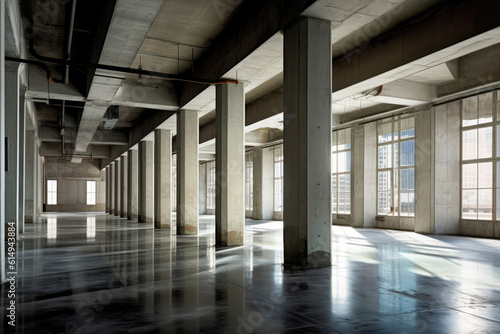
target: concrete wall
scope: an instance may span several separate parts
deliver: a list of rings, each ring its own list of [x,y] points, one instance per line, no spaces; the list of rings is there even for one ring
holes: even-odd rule
[[[81,164],[71,163],[62,158],[51,158],[47,157],[45,160],[45,185],[47,180],[58,180],[57,205],[46,205],[46,212],[80,212],[105,211],[105,172],[100,170],[100,165],[89,160],[84,159]],[[97,181],[96,205],[86,205],[86,181]]]

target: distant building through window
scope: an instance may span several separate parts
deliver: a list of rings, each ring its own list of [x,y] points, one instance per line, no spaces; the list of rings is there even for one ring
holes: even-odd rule
[[[253,153],[254,152],[250,151],[245,153],[245,207],[246,211],[252,211],[253,209]]]
[[[462,191],[461,210],[463,219],[482,220],[492,220],[494,216],[493,198],[496,194],[497,212],[500,212],[499,193],[500,188],[498,180],[496,186],[496,193],[494,193],[494,164],[496,164],[497,181],[500,174],[500,148],[499,125],[493,126],[499,119],[493,112],[493,93],[488,93],[462,100],[461,104],[462,126],[462,142],[461,185]],[[495,158],[493,150],[495,136],[497,140],[497,145]],[[497,213],[496,219],[500,218]]]
[[[377,125],[378,150],[377,183],[377,213],[382,215],[405,216],[414,216],[415,211],[415,140],[414,117],[403,118],[396,117],[388,120],[380,121]]]

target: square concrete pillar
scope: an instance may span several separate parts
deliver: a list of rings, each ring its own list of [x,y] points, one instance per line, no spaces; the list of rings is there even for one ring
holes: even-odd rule
[[[139,208],[138,213],[139,223],[153,223],[154,219],[154,171],[153,146],[153,142],[147,141],[141,141],[139,144],[139,162],[138,160],[139,168]]]
[[[25,185],[24,183],[25,191],[25,222],[29,223],[33,223],[36,221],[35,198],[35,191],[36,187],[35,183],[36,179],[36,138],[35,131],[27,131],[25,141]]]
[[[253,219],[258,220],[263,220],[272,219],[273,213],[273,184],[274,180],[273,169],[273,156],[272,152],[269,148],[255,147],[253,150],[253,201],[254,199],[253,208]]]
[[[110,212],[110,167],[109,165],[105,168],[106,180],[106,192],[105,201],[106,199],[105,208],[105,212],[109,214]]]
[[[127,175],[128,179],[127,196],[127,220],[134,220],[138,218],[138,155],[138,150],[128,150],[128,168]]]
[[[154,155],[154,171],[155,187],[154,202],[155,228],[160,229],[170,229],[172,221],[172,148],[172,134],[170,130],[159,130],[155,130]]]
[[[120,216],[121,214],[121,163],[119,158],[114,162],[115,170],[114,180],[115,194],[115,216]]]
[[[26,124],[26,112],[25,89],[21,88],[19,96],[19,104],[18,115],[19,119],[18,138],[18,153],[19,157],[18,170],[18,203],[19,207],[18,212],[18,219],[19,233],[24,233],[25,225],[25,218],[24,220],[25,212],[25,186],[24,188],[25,180],[25,146]]]
[[[120,206],[121,210],[120,215],[121,218],[127,218],[127,185],[128,177],[127,179],[128,165],[128,158],[125,154],[125,156],[120,157],[120,184],[121,188],[120,201]]]
[[[110,177],[109,181],[110,185],[110,213],[111,215],[115,215],[116,202],[115,199],[116,194],[115,193],[116,189],[115,188],[115,182],[116,166],[114,161],[110,165]]]
[[[17,227],[16,232],[18,238],[21,227],[19,225],[19,161],[19,125],[20,121],[19,114],[19,96],[20,92],[19,71],[19,65],[7,62],[5,69],[5,80],[9,83],[5,88],[5,125],[6,151],[7,149],[5,164],[5,194],[9,194],[5,198],[5,222],[15,222]]]
[[[198,152],[199,132],[198,112],[191,110],[182,110],[178,112],[177,123],[177,225],[177,234],[182,235],[194,235],[198,234],[198,184],[199,173]]]
[[[332,120],[331,111],[332,81],[331,22],[312,18],[301,17],[284,30],[284,120],[284,194],[284,265],[298,266],[308,268],[331,266],[331,124]]]
[[[244,123],[245,119],[244,88],[243,84],[225,84],[216,86],[216,244],[222,246],[244,245],[245,206],[244,176],[245,170]]]

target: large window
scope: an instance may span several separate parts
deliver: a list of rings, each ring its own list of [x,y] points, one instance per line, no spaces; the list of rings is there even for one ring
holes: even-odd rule
[[[47,180],[47,204],[50,205],[57,205],[57,180]]]
[[[273,147],[274,165],[274,211],[280,212],[283,211],[283,145],[281,144]]]
[[[87,205],[96,205],[96,181],[87,181]]]
[[[500,162],[498,159],[500,156],[500,139],[499,135],[500,131],[500,125],[495,125],[493,112],[493,94],[490,93],[472,97],[462,100],[462,162],[461,166],[462,176],[462,219],[468,219],[493,220],[494,186],[493,180],[494,168],[494,164],[496,164],[497,180],[500,175]],[[496,187],[497,209],[497,219],[499,218],[500,206],[498,202],[499,197],[500,183],[497,181]],[[493,148],[494,146],[494,134],[497,139],[496,157],[494,158]]]
[[[332,159],[331,163],[332,173],[332,213],[337,214],[350,214],[351,204],[351,179],[350,175],[351,167],[351,129],[343,129],[332,133]]]
[[[253,151],[246,152],[245,157],[246,164],[245,167],[245,207],[246,211],[250,211],[253,210],[253,153]]]
[[[378,187],[377,196],[377,212],[382,215],[407,216],[414,216],[415,190],[415,143],[414,118],[401,118],[397,117],[382,121],[377,124],[378,144],[378,156],[377,183]]]
[[[215,161],[210,161],[212,162],[207,163],[206,170],[206,182],[207,186],[206,199],[206,208],[210,210],[215,210],[216,202],[216,168]]]

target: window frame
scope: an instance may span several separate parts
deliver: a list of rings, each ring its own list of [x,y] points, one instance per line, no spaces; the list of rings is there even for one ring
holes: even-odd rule
[[[245,152],[245,211],[253,211],[253,155],[253,150]]]
[[[332,177],[331,193],[332,199],[332,205],[331,212],[333,214],[350,215],[352,210],[352,171],[352,128],[347,128],[345,129],[340,129],[332,132],[332,169],[331,173]],[[349,155],[349,163],[348,170],[339,172],[339,162],[338,155],[345,153]],[[341,176],[346,176],[349,175],[349,191],[340,191],[339,181]],[[339,142],[338,138],[340,133],[345,131],[345,135],[349,134],[349,140],[342,144],[347,146],[343,149],[338,150]],[[349,209],[342,212],[340,212],[340,194],[344,195],[346,209],[347,207],[347,200],[349,200]],[[336,165],[334,172],[333,159]],[[334,183],[336,191],[334,191]],[[345,183],[344,188],[345,190],[346,185]]]
[[[206,163],[206,210],[215,210],[216,208],[216,161],[211,161]]]
[[[387,120],[377,121],[376,141],[377,145],[376,150],[376,162],[377,166],[376,175],[376,185],[377,189],[376,198],[376,209],[377,215],[383,215],[397,217],[415,218],[415,177],[416,173],[415,152],[416,143],[415,126],[415,116],[404,117],[400,116],[395,116]],[[402,214],[401,195],[401,170],[413,170],[413,189],[406,189],[413,192],[413,213],[407,211],[407,214]],[[413,164],[402,166],[402,152],[401,148],[403,143],[411,142],[413,140]],[[380,148],[384,146],[390,147],[391,163],[386,167],[380,167],[379,154]],[[380,205],[379,201],[381,191],[390,194],[390,203],[389,207],[393,210],[384,213],[379,211]],[[379,125],[383,123],[391,123],[391,135],[390,140],[380,142],[379,136],[384,134],[379,134]],[[402,138],[401,120],[413,119],[413,127],[404,130],[413,130],[413,136]],[[389,178],[388,190],[380,191],[379,175],[384,172],[389,172]],[[395,135],[396,130],[398,134],[396,140]],[[397,130],[395,126],[396,122],[398,125]],[[397,166],[395,164],[397,157]]]
[[[500,211],[497,205],[497,193],[500,189],[500,184],[497,184],[497,174],[500,162],[500,152],[496,152],[500,134],[500,118],[498,114],[500,111],[495,104],[498,104],[498,91],[480,94],[466,98],[460,100],[460,175],[460,192],[459,196],[460,200],[460,220],[477,221],[498,221],[500,217],[499,215]],[[464,175],[464,165],[477,165],[476,175],[478,175],[479,164],[491,163],[491,180],[490,187],[480,187],[479,182],[479,177],[476,176],[476,186],[473,188],[465,188]],[[476,154],[476,158],[464,160],[464,132],[477,130]],[[480,147],[479,129],[491,128],[491,157],[479,158]],[[490,218],[480,218],[479,201],[479,190],[490,190],[491,196],[491,213]],[[470,217],[464,217],[464,191],[471,191],[476,190],[476,218]],[[465,117],[464,119],[465,103],[472,98],[476,99],[477,107],[477,120],[476,124],[472,124],[464,125]],[[491,121],[487,122],[480,122],[481,106],[480,98],[491,93]]]
[[[284,161],[284,157],[283,144],[279,144],[272,147],[273,153],[273,212],[283,212],[283,181]],[[279,179],[281,188],[277,194],[276,183]],[[280,170],[280,175],[278,178],[276,175],[276,165],[278,165]],[[277,198],[281,197],[281,205],[277,206]],[[279,154],[276,153],[279,152]]]

